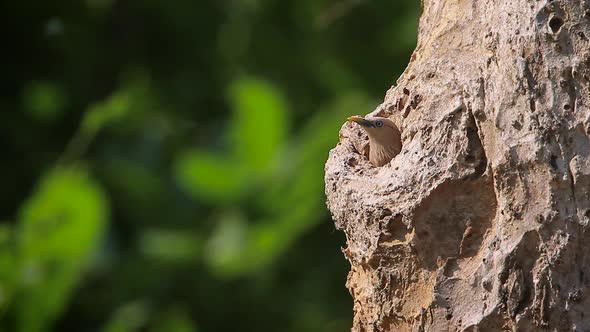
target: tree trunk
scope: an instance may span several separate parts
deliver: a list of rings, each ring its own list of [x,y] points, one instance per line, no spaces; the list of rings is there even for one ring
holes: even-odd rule
[[[372,167],[362,152],[369,140],[357,125],[348,123],[342,126],[340,143],[330,153],[325,176],[328,205],[338,228],[345,231],[348,247],[343,251],[351,264],[347,285],[354,299],[353,331],[590,331],[590,154],[590,2],[586,0],[483,0],[423,0],[423,14],[420,21],[418,45],[406,70],[372,115],[389,116],[402,131],[403,151],[384,167]]]

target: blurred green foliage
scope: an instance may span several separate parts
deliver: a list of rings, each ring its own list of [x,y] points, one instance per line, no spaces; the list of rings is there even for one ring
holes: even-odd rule
[[[87,176],[85,171],[77,169],[62,170],[58,169],[51,172],[41,181],[37,189],[21,209],[16,237],[16,252],[17,264],[14,271],[20,280],[20,286],[14,298],[18,316],[18,331],[44,331],[52,319],[62,311],[79,279],[84,268],[103,233],[108,209],[105,196],[100,188]]]
[[[323,164],[338,139],[338,131],[347,116],[371,112],[405,66],[414,47],[419,6],[418,1],[352,0],[141,1],[99,0],[42,2],[27,0],[0,4],[6,17],[0,24],[0,35],[13,42],[6,53],[0,97],[0,145],[3,149],[0,224],[0,331],[35,332],[50,331],[153,332],[234,331],[341,331],[349,329],[352,304],[344,285],[348,267],[340,251],[345,239],[334,229],[326,210],[323,189]]]

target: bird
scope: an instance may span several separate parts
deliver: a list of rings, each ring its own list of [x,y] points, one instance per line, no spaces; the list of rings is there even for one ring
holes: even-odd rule
[[[369,160],[372,165],[376,167],[380,167],[390,162],[396,155],[400,153],[402,146],[401,137],[401,133],[397,126],[388,118],[380,117],[368,117],[353,116],[348,117],[348,121],[354,122],[360,125],[366,132],[369,138]]]

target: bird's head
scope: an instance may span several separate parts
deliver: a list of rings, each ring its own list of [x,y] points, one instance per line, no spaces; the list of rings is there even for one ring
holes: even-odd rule
[[[350,121],[355,122],[362,126],[367,133],[370,139],[374,142],[379,144],[386,145],[393,144],[395,139],[399,136],[399,130],[397,127],[390,119],[382,117],[371,117],[365,118],[357,116],[352,116],[347,119]]]
[[[369,150],[370,148],[369,159],[374,166],[381,166],[387,163],[396,155],[401,151],[401,134],[397,126],[390,119],[382,117],[371,117],[365,118],[357,116],[352,116],[348,118],[349,121],[358,123],[367,132],[370,142]]]

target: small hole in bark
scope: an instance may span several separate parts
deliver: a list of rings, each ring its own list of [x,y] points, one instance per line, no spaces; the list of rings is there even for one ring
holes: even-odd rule
[[[520,130],[522,129],[522,124],[518,121],[514,121],[513,120],[512,125],[515,129]]]
[[[556,16],[555,16],[551,18],[549,22],[549,26],[551,30],[554,34],[558,33],[562,26],[563,26],[564,22],[560,17]]]
[[[416,109],[418,105],[422,100],[422,96],[418,95],[415,95],[412,99],[410,103],[410,106],[415,109]]]
[[[452,319],[453,315],[452,314],[452,309],[450,307],[446,307],[447,312],[445,316],[446,320],[448,320]]]
[[[553,155],[552,155],[550,159],[550,163],[553,169],[557,170],[558,169],[557,160],[557,156]]]
[[[347,162],[348,166],[349,166],[353,167],[358,165],[358,161],[354,158],[349,158]]]
[[[563,107],[564,110],[570,110],[571,106],[569,104],[565,104]]]

